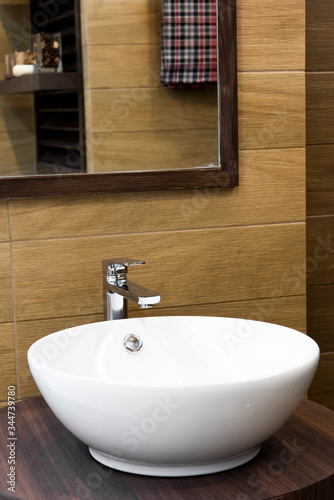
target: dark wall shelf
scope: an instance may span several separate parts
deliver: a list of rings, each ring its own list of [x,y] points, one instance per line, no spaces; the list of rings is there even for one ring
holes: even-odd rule
[[[23,75],[23,76],[0,81],[0,94],[4,95],[8,94],[27,93],[42,91],[57,90],[81,90],[82,86],[82,79],[81,74],[74,72],[69,72],[67,73],[36,73],[29,75]]]
[[[63,4],[56,0],[30,0],[30,7],[31,27],[32,35],[42,31],[46,33],[60,32],[62,37],[63,57],[63,73],[48,72],[32,74],[0,81],[0,94],[5,95],[24,93],[34,93],[35,130],[36,144],[36,174],[69,174],[86,172],[85,149],[83,85],[82,76],[81,33],[80,22],[80,0],[69,0]],[[54,13],[47,16],[42,14],[47,6],[46,12]]]

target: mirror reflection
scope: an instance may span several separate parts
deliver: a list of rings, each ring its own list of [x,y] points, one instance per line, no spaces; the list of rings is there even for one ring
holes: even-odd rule
[[[0,82],[0,125],[1,139],[0,176],[11,176],[64,173],[100,173],[143,170],[185,169],[218,166],[217,62],[215,0],[185,2],[184,11],[175,15],[175,0],[147,0],[89,1],[81,2],[77,0],[31,1],[31,12],[28,1],[22,0],[20,4],[8,2],[0,7],[0,70],[6,76],[5,54],[26,51],[30,46],[30,31],[62,32],[63,74],[40,74],[32,94],[27,80],[31,74]],[[81,8],[81,35],[79,29],[79,4]]]

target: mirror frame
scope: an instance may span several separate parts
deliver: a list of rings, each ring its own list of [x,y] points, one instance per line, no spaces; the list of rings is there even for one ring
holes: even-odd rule
[[[0,198],[44,196],[75,195],[94,193],[105,193],[150,191],[207,188],[230,188],[238,185],[238,114],[237,91],[237,43],[236,0],[217,0],[218,10],[217,22],[218,40],[218,101],[219,129],[219,159],[218,166],[214,168],[204,167],[176,170],[139,171],[89,174],[77,174],[22,176],[4,178],[0,180]]]

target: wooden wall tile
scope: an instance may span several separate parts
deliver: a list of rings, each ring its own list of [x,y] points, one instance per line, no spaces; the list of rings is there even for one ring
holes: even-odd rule
[[[334,127],[333,122],[334,100],[334,74],[328,73],[306,74],[306,141],[308,145],[317,144],[329,144],[334,143]]]
[[[303,0],[296,0],[288,5],[283,3],[279,5],[271,0],[259,0],[255,9],[252,0],[244,0],[238,7],[238,66],[240,71],[259,70],[294,70],[305,69],[305,8]],[[157,0],[138,0],[130,4],[129,0],[99,2],[88,0],[85,4],[82,16],[87,23],[84,39],[84,44],[95,45],[136,45],[153,44],[160,45],[161,33],[161,3]]]
[[[0,323],[12,322],[13,318],[12,295],[12,279],[11,272],[10,249],[8,243],[0,243],[0,274],[1,278],[0,297]]]
[[[334,191],[307,191],[307,215],[310,216],[334,214]]]
[[[93,131],[118,132],[134,132],[143,131],[197,129],[215,128],[217,124],[217,94],[216,89],[212,88],[203,89],[195,88],[187,90],[186,94],[178,89],[152,88],[142,89],[97,89],[91,91],[92,130],[87,128],[88,134]]]
[[[306,186],[308,191],[334,191],[334,144],[322,144],[320,145],[307,146],[306,151],[307,170],[306,181]]]
[[[8,393],[8,386],[13,385],[16,387],[16,370],[15,353],[14,330],[13,323],[0,323],[0,401],[7,401]],[[17,397],[17,390],[16,395]]]
[[[116,2],[113,0],[87,0],[86,11],[85,13],[87,25],[86,32],[86,43],[91,45],[130,44],[147,44],[160,42],[161,12],[161,4],[160,0],[126,0],[120,0]]]
[[[334,144],[322,144],[320,145],[307,146],[306,151],[306,158],[307,166],[306,175],[307,197],[307,215],[325,215],[334,214]]]
[[[28,164],[34,163],[34,157],[35,153],[34,146],[34,136],[33,132],[17,131],[2,131],[0,135],[1,164],[5,165],[21,165],[24,167]]]
[[[334,352],[330,352],[321,354],[320,362],[313,382],[309,390],[308,395],[309,399],[327,407],[334,411],[334,372],[333,368],[334,364]]]
[[[315,217],[308,218],[307,223],[307,281],[309,285],[334,283],[334,216]]]
[[[6,164],[4,165],[0,163],[0,176],[3,177],[7,177],[31,175],[35,175],[36,173],[36,168],[35,164]],[[30,160],[32,159],[31,157]]]
[[[161,52],[161,44],[128,44],[124,45],[89,45],[88,58],[84,64],[89,67],[90,81],[90,88],[101,88],[134,87],[138,88],[149,87],[161,87],[160,76]]]
[[[118,236],[26,242],[13,244],[14,290],[16,320],[23,320],[99,313],[103,312],[101,261],[116,255],[147,260],[147,264],[131,270],[131,279],[162,294],[161,307],[264,298],[272,296],[305,295],[305,283],[300,274],[304,264],[305,232],[304,223],[257,226],[219,229],[136,234]],[[182,277],[182,287],[175,286],[174,276]],[[22,274],[22,264],[25,270]]]
[[[173,130],[194,129],[195,122],[197,130],[215,127],[217,114],[216,107],[216,93],[211,91],[204,94],[199,88],[187,93],[186,99],[176,90],[154,89],[140,90],[93,90],[91,102],[92,123],[88,125],[88,134],[93,130],[111,132],[118,132],[147,130]],[[305,139],[304,75],[300,73],[248,73],[239,75],[239,115],[240,149],[304,147]],[[108,112],[106,119],[106,108]]]
[[[333,2],[326,0],[306,0],[306,67],[307,71],[334,71],[334,39],[333,32],[334,6]]]
[[[305,0],[295,0],[289,3],[282,2],[278,3],[271,0],[258,0],[255,5],[253,0],[244,0],[238,3],[238,12],[237,16],[238,26],[238,71],[297,70],[303,70],[305,66]]]
[[[307,287],[307,323],[308,333],[319,345],[322,352],[334,352],[334,284],[329,284],[327,285],[316,285]]]
[[[9,239],[9,230],[8,217],[7,204],[7,200],[1,199],[0,202],[0,242],[8,241]]]
[[[94,150],[94,172],[145,170],[160,170],[165,167],[169,169],[180,169],[218,165],[218,126],[200,130],[152,131],[145,131],[118,133],[101,133],[99,144]],[[94,139],[92,134],[86,134],[86,141],[92,143]]]
[[[177,307],[163,308],[153,308],[145,310],[141,310],[137,308],[130,311],[129,317],[169,316],[181,315],[194,316],[212,316],[242,318],[273,323],[289,327],[297,330],[306,333],[306,317],[305,313],[306,307],[306,296],[300,295],[301,296],[279,297],[275,297],[267,299],[248,300],[223,303],[216,303],[189,305]]]
[[[10,201],[12,239],[20,240],[67,237],[138,232],[204,228],[238,225],[301,221],[305,219],[305,150],[301,149],[256,150],[240,152],[240,186],[235,189],[216,189],[137,193],[75,197],[16,199]],[[113,214],[122,214],[116,218]]]
[[[22,322],[16,323],[17,362],[19,393],[20,398],[34,397],[40,394],[31,374],[27,360],[27,351],[32,344],[39,339],[51,333],[83,324],[97,322],[103,320],[103,315],[62,318],[53,318],[46,320]]]
[[[1,133],[8,130],[13,131],[18,131],[20,130],[33,133],[34,131],[33,102],[32,96],[28,94],[20,94],[13,96],[8,96],[0,95],[0,129]]]
[[[305,145],[305,96],[304,92],[305,84],[305,78],[304,73],[240,73],[238,80],[239,91],[238,96],[239,118],[239,149],[302,147]]]

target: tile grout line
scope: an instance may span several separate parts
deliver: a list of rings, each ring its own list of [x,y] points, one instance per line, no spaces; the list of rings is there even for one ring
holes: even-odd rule
[[[16,393],[15,398],[19,400],[19,391],[18,368],[18,357],[17,346],[16,323],[15,307],[14,292],[14,286],[13,259],[12,242],[13,244],[11,228],[10,207],[10,201],[8,198],[7,203],[8,222],[9,230],[9,238],[10,260],[11,275],[12,297],[13,320],[14,334],[14,339],[15,357],[16,379]]]
[[[53,236],[41,238],[22,239],[12,240],[16,243],[31,243],[62,240],[73,240],[112,237],[122,237],[144,235],[149,235],[186,232],[207,231],[211,231],[248,228],[271,227],[286,225],[295,225],[304,224],[306,220],[300,220],[277,222],[254,223],[238,225],[234,225],[203,227],[178,229],[156,230],[147,230],[138,232],[118,233],[91,234],[75,236],[76,235],[66,236]]]

